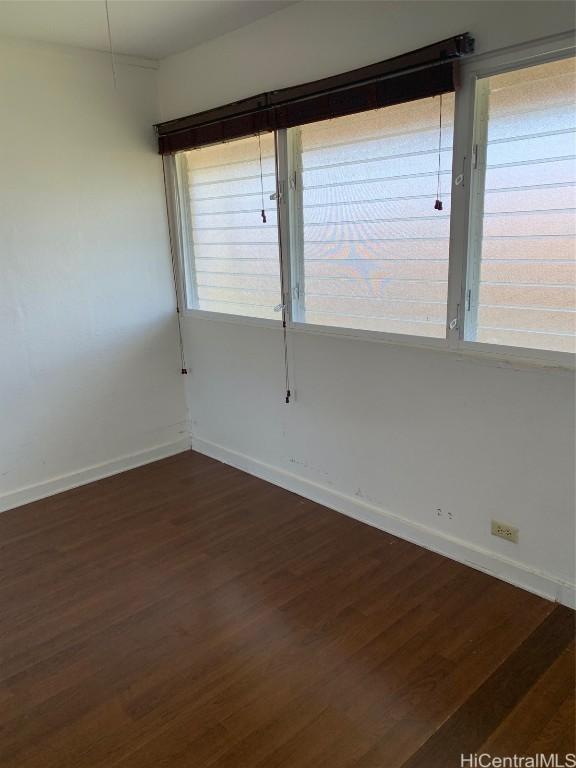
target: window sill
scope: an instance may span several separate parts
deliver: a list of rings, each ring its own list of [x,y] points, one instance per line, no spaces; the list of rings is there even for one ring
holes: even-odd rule
[[[573,372],[576,367],[576,356],[566,352],[553,352],[545,350],[528,349],[521,347],[507,347],[470,341],[449,342],[445,339],[437,339],[424,336],[405,336],[395,333],[386,333],[379,331],[369,331],[293,322],[289,326],[290,330],[320,336],[330,336],[338,338],[358,339],[396,346],[435,350],[439,352],[447,352],[462,359],[474,359],[500,366],[518,369],[548,368]]]
[[[188,318],[203,319],[234,324],[235,325],[248,325],[252,326],[277,329],[282,327],[281,320],[223,313],[191,308],[186,308],[183,313],[183,317]]]
[[[324,326],[299,322],[290,322],[287,329],[292,333],[362,340],[395,346],[434,350],[450,354],[461,359],[473,359],[502,367],[512,368],[518,370],[541,369],[551,369],[573,373],[576,367],[576,355],[549,351],[493,345],[478,342],[460,341],[454,344],[445,339],[404,335],[375,331]],[[282,326],[281,320],[254,317],[212,312],[198,309],[185,309],[183,317],[280,330]]]
[[[502,367],[521,369],[545,368],[573,372],[576,367],[576,355],[572,354],[525,348],[491,345],[477,342],[461,341],[454,343],[444,339],[404,335],[373,331],[323,326],[293,321],[288,328],[293,332],[342,338],[357,339],[402,347],[407,347],[440,351],[462,359],[474,359]]]
[[[288,327],[294,332],[343,338],[348,338],[364,340],[392,345],[441,350],[448,351],[448,343],[446,339],[442,338],[425,337],[349,328],[326,326],[301,322],[291,322]]]
[[[576,367],[576,355],[569,353],[557,352],[546,350],[537,350],[528,348],[493,345],[480,342],[460,341],[454,351],[464,357],[472,357],[492,361],[501,365],[505,364],[510,367],[535,368],[549,368],[573,372]]]

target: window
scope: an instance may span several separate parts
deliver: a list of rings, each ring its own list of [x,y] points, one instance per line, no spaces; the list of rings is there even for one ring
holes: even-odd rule
[[[476,131],[477,177],[472,209],[476,227],[471,244],[467,304],[466,336],[468,340],[501,345],[568,352],[575,352],[576,310],[575,214],[576,210],[576,124],[574,104],[574,59],[570,58],[480,79],[477,85],[477,118]]]
[[[295,102],[287,108],[280,91],[215,110],[214,120],[202,123],[207,113],[182,119],[177,131],[168,123],[161,140],[162,151],[172,155],[178,196],[177,233],[188,308],[221,314],[284,321],[287,327],[357,335],[374,333],[436,347],[533,358],[571,366],[576,347],[576,131],[574,47],[558,39],[556,54],[543,42],[522,51],[508,51],[462,65],[459,82],[412,74],[411,101],[394,103],[405,96],[402,84],[378,91],[363,83],[355,91],[321,96],[310,107],[310,86],[296,87]],[[179,147],[196,146],[274,124],[277,131],[180,152]],[[268,109],[266,120],[257,114],[259,108]]]
[[[276,190],[274,136],[268,133],[227,143],[179,153],[176,158],[182,229],[188,307],[214,312],[263,318],[279,318],[274,309],[281,301],[278,243],[277,205],[269,200]],[[260,214],[264,205],[266,224]]]
[[[290,144],[300,192],[296,243],[292,244],[293,278],[298,302],[293,318],[307,323],[430,337],[445,338],[446,329],[454,97],[453,93],[312,124],[291,130]],[[439,185],[444,210],[434,209]],[[440,135],[440,108],[442,108],[442,130]]]

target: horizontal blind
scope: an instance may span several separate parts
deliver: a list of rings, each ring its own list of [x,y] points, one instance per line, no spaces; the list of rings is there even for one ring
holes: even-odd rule
[[[263,318],[279,318],[274,309],[281,301],[276,203],[269,199],[276,189],[274,143],[273,136],[267,134],[260,137],[252,137],[217,146],[182,153],[181,159],[185,174],[184,183],[189,221],[189,273],[194,283],[195,307],[204,310]],[[266,222],[262,219],[262,179]],[[262,154],[262,166],[260,166],[260,146]]]
[[[575,352],[576,312],[576,264],[575,260],[576,210],[576,117],[574,98],[575,78],[574,59],[567,59],[488,78],[489,108],[486,159],[484,214],[476,339],[480,342],[568,352]]]
[[[454,99],[453,94],[442,96],[442,145],[439,153],[439,98],[430,98],[338,119],[300,127],[303,201],[304,320],[308,323],[443,338],[446,326],[451,175]],[[443,210],[435,210],[439,155]]]

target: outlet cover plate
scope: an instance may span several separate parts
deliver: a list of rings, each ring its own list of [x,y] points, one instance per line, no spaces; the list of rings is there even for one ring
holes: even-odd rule
[[[511,542],[514,543],[518,543],[519,532],[518,528],[496,520],[491,520],[491,534]]]

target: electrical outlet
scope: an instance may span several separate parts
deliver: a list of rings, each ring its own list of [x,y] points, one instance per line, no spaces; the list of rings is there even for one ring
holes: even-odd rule
[[[504,523],[492,519],[491,524],[491,534],[504,539],[513,543],[518,543],[519,529]]]

